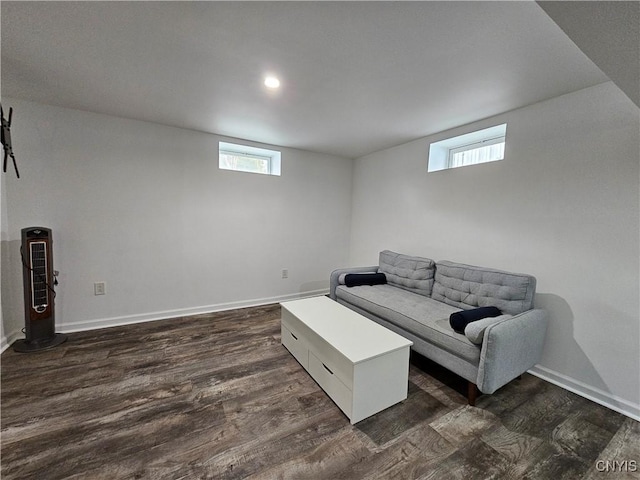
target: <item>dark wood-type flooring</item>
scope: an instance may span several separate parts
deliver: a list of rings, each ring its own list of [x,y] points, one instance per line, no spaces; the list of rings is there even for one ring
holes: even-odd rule
[[[475,407],[467,406],[465,381],[456,384],[456,377],[419,357],[412,357],[407,400],[353,426],[280,343],[280,307],[273,305],[71,334],[67,343],[48,351],[21,355],[8,348],[1,357],[1,479],[234,479],[238,478],[289,479],[554,479],[639,478],[640,472],[599,473],[596,461],[640,461],[640,423],[527,374],[490,396],[480,396]]]

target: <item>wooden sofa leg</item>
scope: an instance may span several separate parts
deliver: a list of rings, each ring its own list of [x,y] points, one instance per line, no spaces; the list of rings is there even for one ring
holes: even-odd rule
[[[477,398],[478,390],[476,384],[473,383],[469,381],[468,384],[468,404],[471,406],[475,406],[476,398]]]

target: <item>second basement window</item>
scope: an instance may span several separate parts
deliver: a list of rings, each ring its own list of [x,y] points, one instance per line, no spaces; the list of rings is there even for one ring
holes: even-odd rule
[[[506,124],[496,126],[463,135],[432,143],[429,150],[428,171],[430,172],[496,161],[504,159],[506,140]]]
[[[448,162],[448,168],[454,168],[500,160],[504,159],[505,141],[505,137],[501,136],[454,148],[449,149]]]
[[[219,142],[219,169],[233,170],[235,171],[280,176],[281,166],[281,152],[261,148],[235,144],[224,142]]]

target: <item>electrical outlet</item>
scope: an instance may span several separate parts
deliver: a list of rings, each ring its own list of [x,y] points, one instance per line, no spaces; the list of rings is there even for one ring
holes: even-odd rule
[[[282,269],[282,279],[287,279],[288,277],[288,269]]]
[[[105,282],[97,282],[95,283],[94,284],[94,295],[105,295],[106,292],[105,287]]]

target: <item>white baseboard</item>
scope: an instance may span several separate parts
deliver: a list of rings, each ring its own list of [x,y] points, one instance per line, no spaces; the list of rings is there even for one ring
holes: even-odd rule
[[[56,332],[69,333],[147,322],[151,321],[223,311],[270,304],[315,296],[326,295],[330,292],[327,288],[307,292],[257,299],[181,309],[152,312],[148,313],[69,323],[56,326]],[[5,351],[12,343],[24,336],[19,329],[0,339],[0,353]]]
[[[605,391],[539,365],[536,365],[527,372],[535,376],[592,401],[631,418],[640,422],[640,405],[628,401]]]
[[[0,353],[4,352],[10,345],[17,340],[25,337],[21,330],[17,330],[12,332],[7,335],[0,338]]]

